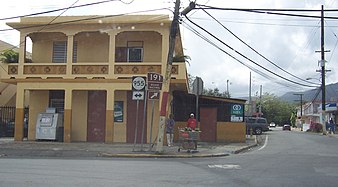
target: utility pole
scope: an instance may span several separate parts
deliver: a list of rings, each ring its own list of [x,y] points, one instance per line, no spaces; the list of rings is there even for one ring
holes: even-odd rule
[[[259,115],[261,118],[262,114],[262,85],[260,85],[260,100],[259,104],[260,102],[259,107]]]
[[[251,90],[251,73],[250,71],[249,85],[249,108],[248,112],[249,110],[248,116],[252,116],[252,105]]]
[[[166,119],[167,108],[168,100],[171,75],[173,56],[175,45],[175,39],[177,34],[179,21],[179,12],[180,0],[176,0],[173,20],[171,26],[170,34],[169,39],[169,47],[167,61],[167,65],[163,83],[163,91],[162,96],[160,102],[161,103],[160,108],[160,114],[158,132],[156,151],[158,153],[162,153],[163,151],[163,141],[164,131]],[[185,13],[187,13],[191,10],[187,10],[187,12]]]
[[[301,123],[301,127],[299,128],[303,129],[303,125],[302,116],[303,112],[302,114],[303,106],[302,108],[303,100],[303,95],[305,94],[294,94],[292,95],[296,95],[300,96],[300,100],[294,100],[296,101],[300,101],[300,113]]]
[[[321,121],[323,125],[323,134],[326,134],[326,126],[325,113],[326,107],[325,109],[326,101],[326,96],[325,79],[325,72],[326,74],[325,67],[325,58],[324,41],[324,7],[322,4],[321,9],[321,64],[321,76],[322,82],[321,80],[322,96],[322,111],[321,116],[322,120]]]

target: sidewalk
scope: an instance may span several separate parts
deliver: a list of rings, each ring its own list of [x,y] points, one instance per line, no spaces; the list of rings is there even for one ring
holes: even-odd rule
[[[127,157],[132,158],[136,157],[141,158],[182,158],[205,157],[216,157],[227,156],[231,154],[235,154],[251,148],[258,145],[257,144],[254,138],[247,138],[246,143],[211,143],[199,142],[197,151],[186,152],[188,150],[182,150],[178,153],[179,144],[174,144],[176,145],[171,147],[165,146],[163,148],[163,153],[160,154],[155,152],[156,148],[156,144],[149,152],[150,144],[144,144],[142,150],[140,144],[136,144],[135,148],[133,144],[117,143],[112,144],[98,143],[69,143],[46,141],[25,141],[17,142],[10,138],[0,138],[0,157],[16,158],[21,157],[56,157],[69,158],[92,157]]]

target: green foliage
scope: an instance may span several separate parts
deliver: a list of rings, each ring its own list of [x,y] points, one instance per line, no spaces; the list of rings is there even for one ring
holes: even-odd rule
[[[288,124],[292,124],[290,119],[295,110],[295,106],[285,101],[283,101],[273,94],[265,93],[262,97],[262,108],[263,116],[267,119],[269,123],[274,122],[279,125]]]
[[[14,51],[15,50],[9,49],[8,50],[4,50],[4,51],[0,53],[0,58],[2,62],[9,63],[18,63],[19,55],[19,53]]]
[[[203,95],[212,96],[221,97],[230,98],[230,94],[226,92],[227,91],[221,93],[218,88],[210,89],[210,88],[208,89],[204,89],[203,91]]]
[[[190,56],[184,55],[177,55],[173,57],[173,62],[186,62],[190,65],[189,59],[190,60],[191,60]]]

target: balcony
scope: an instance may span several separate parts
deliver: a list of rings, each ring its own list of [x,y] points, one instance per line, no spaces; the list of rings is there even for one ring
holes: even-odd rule
[[[11,64],[5,65],[9,67],[7,67],[8,76],[3,75],[3,79],[9,78],[14,79],[20,78],[21,79],[29,79],[33,78],[48,79],[78,79],[82,78],[91,79],[115,79],[128,78],[137,75],[142,76],[146,76],[148,72],[154,72],[164,74],[164,70],[162,68],[162,63],[148,63],[144,62],[140,63],[121,63],[121,62],[112,64],[106,63],[90,63],[74,63],[70,65],[63,63],[24,63],[20,73],[19,64]],[[177,79],[186,79],[186,70],[185,63],[181,62],[177,62],[172,64],[172,78]],[[69,69],[72,71],[67,71]]]

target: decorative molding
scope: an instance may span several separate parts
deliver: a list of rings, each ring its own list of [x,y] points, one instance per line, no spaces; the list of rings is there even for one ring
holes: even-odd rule
[[[161,73],[161,65],[115,65],[114,69],[114,73],[117,74],[132,74],[130,75],[137,74],[147,74],[148,72],[152,72]]]
[[[23,74],[27,75],[31,74],[48,75],[65,75],[66,73],[66,65],[24,65],[24,72]]]
[[[8,65],[8,74],[11,75],[17,75],[18,73],[18,65]]]
[[[108,65],[73,65],[72,68],[72,74],[100,74],[108,74]]]

